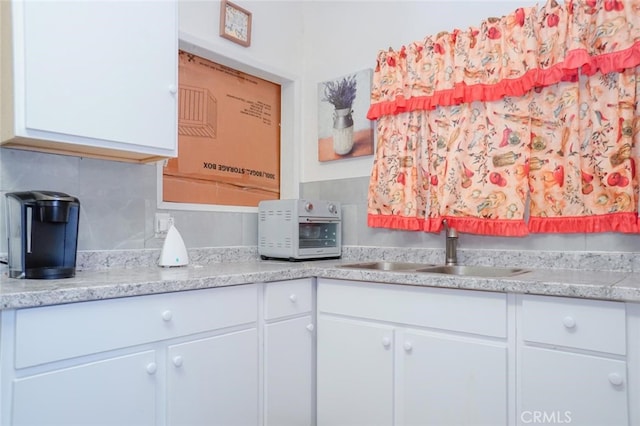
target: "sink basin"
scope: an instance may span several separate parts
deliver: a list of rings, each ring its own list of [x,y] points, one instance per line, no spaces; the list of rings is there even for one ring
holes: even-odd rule
[[[416,272],[434,273],[450,275],[463,276],[488,277],[498,278],[501,277],[510,277],[528,272],[528,270],[519,268],[505,268],[501,267],[479,266],[447,265],[443,265],[417,269]]]
[[[423,268],[431,267],[435,265],[420,263],[401,262],[379,261],[374,262],[366,262],[351,264],[344,264],[339,266],[343,268],[361,269],[385,271],[416,271]]]
[[[483,266],[445,265],[437,265],[421,263],[385,261],[374,261],[372,262],[366,262],[338,265],[342,268],[372,270],[391,272],[403,272],[432,273],[459,276],[467,276],[492,278],[509,277],[529,272],[527,269]]]

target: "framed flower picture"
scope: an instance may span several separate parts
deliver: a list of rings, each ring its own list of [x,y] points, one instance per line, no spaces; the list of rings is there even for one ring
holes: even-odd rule
[[[318,160],[322,162],[372,155],[374,151],[374,131],[373,122],[367,119],[366,115],[370,105],[371,82],[373,73],[373,69],[365,69],[355,73],[319,83],[318,88]]]
[[[252,13],[227,0],[221,0],[220,21],[220,36],[246,47],[250,46],[251,40],[251,29]]]

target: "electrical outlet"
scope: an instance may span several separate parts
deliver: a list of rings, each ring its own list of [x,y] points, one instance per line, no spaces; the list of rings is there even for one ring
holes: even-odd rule
[[[173,222],[173,217],[168,213],[155,213],[155,219],[154,226],[155,238],[165,238],[170,227]]]

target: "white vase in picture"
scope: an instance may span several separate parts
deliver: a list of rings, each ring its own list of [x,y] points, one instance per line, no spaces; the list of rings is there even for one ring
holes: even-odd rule
[[[339,155],[345,155],[352,151],[354,141],[353,138],[354,128],[351,108],[345,108],[343,109],[336,109],[334,113],[333,136],[333,144],[334,152]]]

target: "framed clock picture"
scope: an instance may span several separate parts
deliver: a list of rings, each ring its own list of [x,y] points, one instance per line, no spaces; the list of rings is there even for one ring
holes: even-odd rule
[[[246,47],[250,46],[251,38],[251,29],[252,13],[227,0],[221,0],[220,21],[220,36]]]

